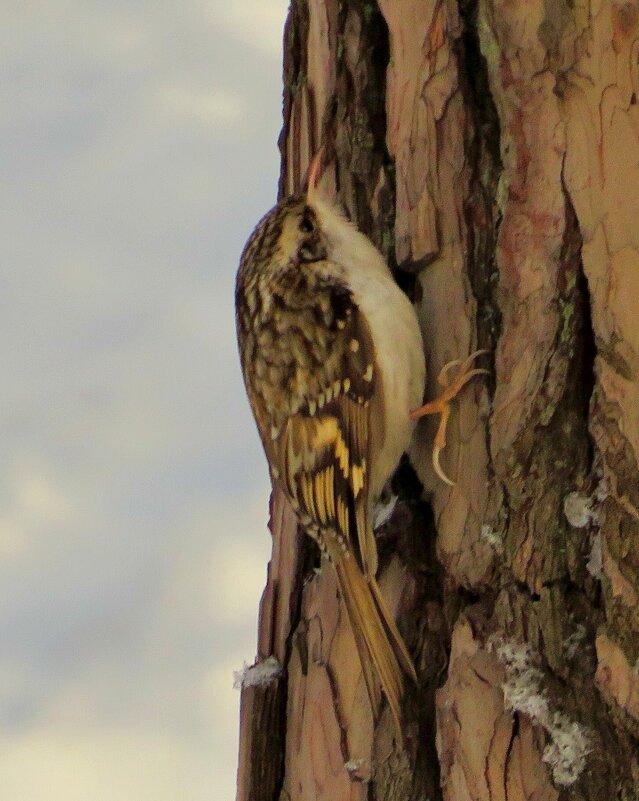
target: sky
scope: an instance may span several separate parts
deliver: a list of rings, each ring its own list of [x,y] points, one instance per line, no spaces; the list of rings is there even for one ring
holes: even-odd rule
[[[281,60],[286,0],[183,0],[178,4],[142,0],[4,0],[0,30],[0,352],[3,380],[0,389],[0,794],[2,801],[220,801],[234,799],[239,699],[231,674],[255,656],[257,604],[264,586],[271,542],[267,530],[267,472],[241,381],[235,345],[233,287],[240,251],[255,222],[275,201],[279,163],[276,141],[281,124]]]

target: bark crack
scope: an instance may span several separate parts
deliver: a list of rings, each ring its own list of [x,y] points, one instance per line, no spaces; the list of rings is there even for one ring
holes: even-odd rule
[[[505,800],[509,797],[508,790],[508,785],[510,769],[514,745],[519,732],[519,717],[518,713],[514,713],[512,717],[512,722],[511,733],[504,760],[503,783],[503,792]]]

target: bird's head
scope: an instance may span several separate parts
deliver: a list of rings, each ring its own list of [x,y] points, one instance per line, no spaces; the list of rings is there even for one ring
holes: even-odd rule
[[[323,260],[327,257],[326,240],[321,227],[319,216],[309,196],[305,195],[292,197],[281,205],[282,211],[277,249],[281,255],[289,264],[292,262],[298,264],[309,263]]]
[[[317,153],[308,170],[305,193],[284,198],[260,220],[250,237],[244,249],[241,259],[241,265],[258,267],[262,271],[266,270],[276,272],[298,265],[321,261],[327,258],[328,239],[322,229],[318,205],[317,186],[321,153]]]

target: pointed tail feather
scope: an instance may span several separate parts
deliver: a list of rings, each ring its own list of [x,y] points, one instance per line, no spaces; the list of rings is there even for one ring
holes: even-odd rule
[[[372,591],[390,641],[394,648],[398,659],[405,673],[417,684],[418,680],[413,662],[409,654],[403,639],[396,625],[394,618],[388,609],[379,585],[374,577],[368,581]]]
[[[404,672],[416,680],[414,668],[400,634],[383,600],[380,588],[374,578],[367,581],[352,555],[341,551],[339,547],[329,548],[331,559],[336,571],[340,593],[345,604],[358,651],[363,673],[374,714],[376,714],[380,704],[380,685],[386,697],[399,733],[402,739],[401,704],[404,689]]]

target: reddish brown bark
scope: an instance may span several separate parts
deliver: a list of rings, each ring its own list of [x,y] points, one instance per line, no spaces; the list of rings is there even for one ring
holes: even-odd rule
[[[261,612],[258,661],[275,654],[284,672],[264,687],[243,690],[238,801],[429,799],[488,801],[639,798],[639,611],[639,110],[639,3],[542,0],[380,0],[380,4],[326,0],[296,0],[291,7],[286,36],[282,194],[297,189],[313,150],[327,144],[331,189],[364,231],[379,245],[417,305],[430,369],[426,395],[436,394],[436,376],[443,363],[483,346],[493,353],[492,377],[469,388],[456,405],[442,464],[458,484],[451,490],[434,477],[430,461],[434,422],[422,422],[395,485],[402,501],[380,538],[381,582],[417,665],[421,685],[406,701],[408,755],[396,749],[389,712],[373,722],[350,633],[330,569],[317,571],[313,548],[298,535],[293,517],[276,494],[272,519],[274,551]]]

